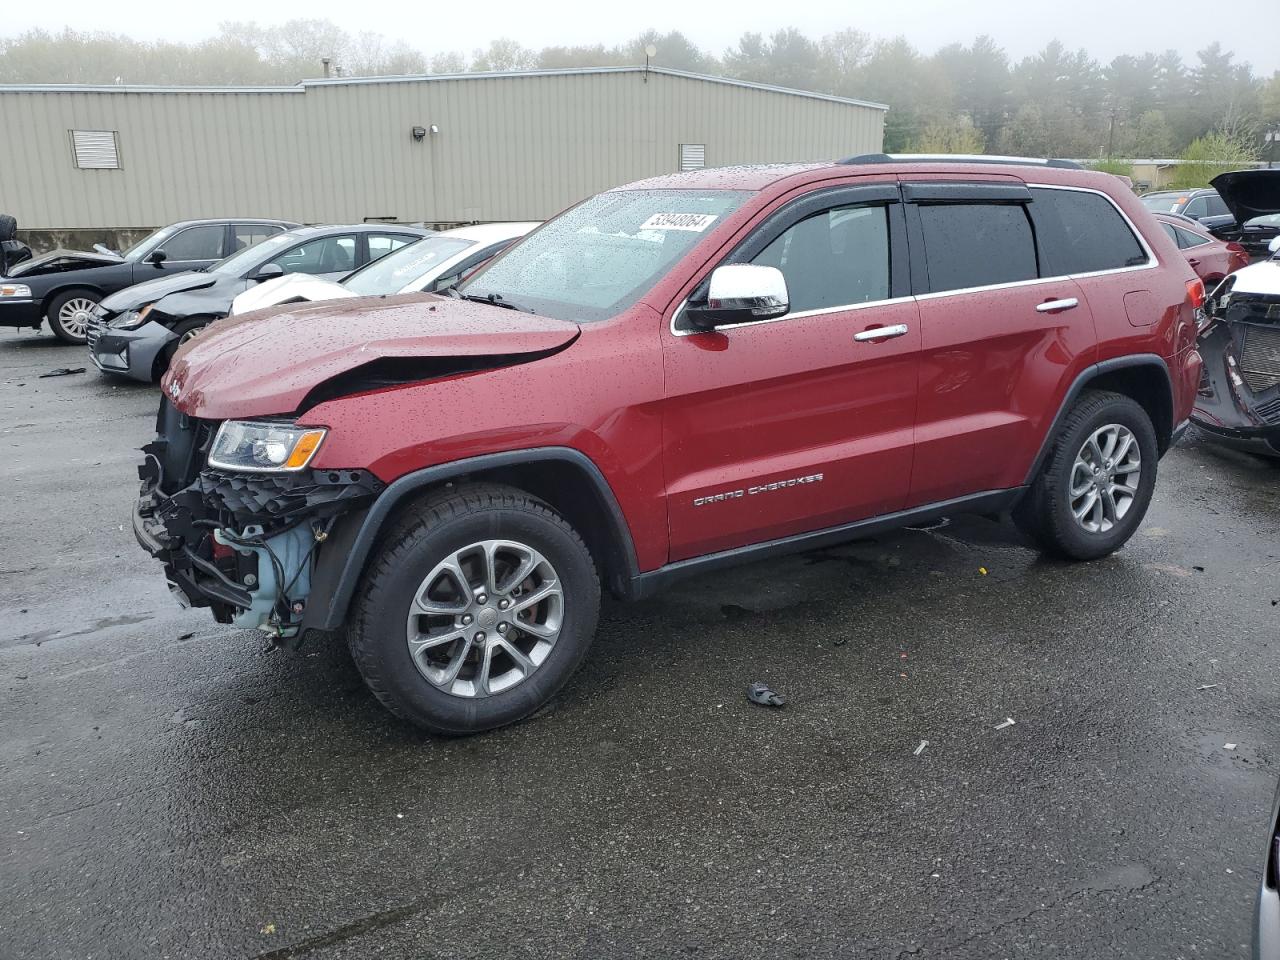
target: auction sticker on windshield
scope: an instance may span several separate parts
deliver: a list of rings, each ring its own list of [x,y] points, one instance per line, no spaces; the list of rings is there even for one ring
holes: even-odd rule
[[[670,213],[666,214],[654,214],[640,226],[640,230],[680,230],[696,232],[703,232],[717,219],[717,215],[686,213]]]

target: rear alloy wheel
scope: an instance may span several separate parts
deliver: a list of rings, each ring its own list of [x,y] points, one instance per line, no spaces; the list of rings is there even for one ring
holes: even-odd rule
[[[594,636],[599,610],[600,586],[591,555],[574,529],[545,503],[517,489],[491,484],[478,484],[444,490],[416,507],[387,534],[385,544],[367,567],[352,610],[347,640],[358,668],[375,696],[394,714],[432,732],[463,736],[513,723],[540,709],[561,689],[581,663]]]
[[[59,294],[50,301],[46,315],[53,333],[63,342],[75,344],[83,344],[87,342],[87,329],[99,300],[96,294],[87,290],[71,290]]]
[[[1087,391],[1072,407],[1058,431],[1044,466],[1015,510],[1014,519],[1020,529],[1046,553],[1074,560],[1096,559],[1114,552],[1128,540],[1144,517],[1153,493],[1157,474],[1158,448],[1154,428],[1145,409],[1130,397],[1111,392]]]

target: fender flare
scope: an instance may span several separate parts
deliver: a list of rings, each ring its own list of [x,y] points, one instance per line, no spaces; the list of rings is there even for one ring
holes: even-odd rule
[[[1167,390],[1170,410],[1174,409],[1174,398],[1172,378],[1166,360],[1157,354],[1135,354],[1102,361],[1091,365],[1079,373],[1067,391],[1026,476],[1024,483],[1029,486],[1036,478],[1049,454],[1062,422],[1079,395],[1096,379],[1106,374],[1125,369],[1153,367],[1163,373],[1163,381]],[[1176,435],[1177,424],[1169,424],[1172,435]]]
[[[586,477],[595,490],[608,525],[626,565],[623,575],[628,582],[639,575],[637,558],[629,527],[610,485],[597,465],[581,451],[567,447],[541,447],[485,455],[444,463],[408,473],[393,481],[363,513],[344,516],[346,530],[334,530],[335,550],[320,555],[312,575],[312,598],[324,597],[323,603],[309,604],[302,625],[304,629],[337,630],[344,624],[349,606],[378,536],[388,518],[410,497],[429,487],[469,474],[524,464],[552,461],[568,464]]]

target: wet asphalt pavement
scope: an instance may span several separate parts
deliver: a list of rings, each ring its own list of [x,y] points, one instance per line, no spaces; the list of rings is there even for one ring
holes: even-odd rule
[[[1044,562],[988,520],[969,520],[693,580],[652,603],[610,606],[586,666],[554,706],[527,723],[477,739],[427,739],[386,715],[366,691],[341,644],[320,644],[291,655],[176,606],[128,528],[137,449],[152,433],[155,388],[105,381],[95,372],[38,380],[51,367],[88,366],[83,351],[0,330],[0,891],[0,958],[466,958],[481,957],[1245,957],[1280,746],[1280,467],[1214,450],[1191,437],[1164,461],[1155,503],[1137,537],[1115,557],[1084,566]],[[747,703],[743,691],[763,678],[791,701],[776,712]]]

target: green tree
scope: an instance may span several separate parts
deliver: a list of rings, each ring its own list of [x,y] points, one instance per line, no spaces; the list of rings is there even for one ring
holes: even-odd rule
[[[1183,162],[1176,169],[1170,185],[1173,189],[1189,189],[1207,186],[1210,180],[1216,175],[1250,165],[1258,159],[1252,143],[1218,132],[1195,139],[1182,153],[1180,158]]]
[[[470,67],[472,72],[497,72],[533,69],[538,63],[538,56],[536,52],[524,47],[518,42],[509,38],[500,38],[491,42],[488,48],[475,50]]]
[[[985,140],[983,134],[967,115],[960,115],[949,122],[935,121],[927,123],[912,144],[912,149],[916,152],[931,154],[980,154],[984,152]]]

